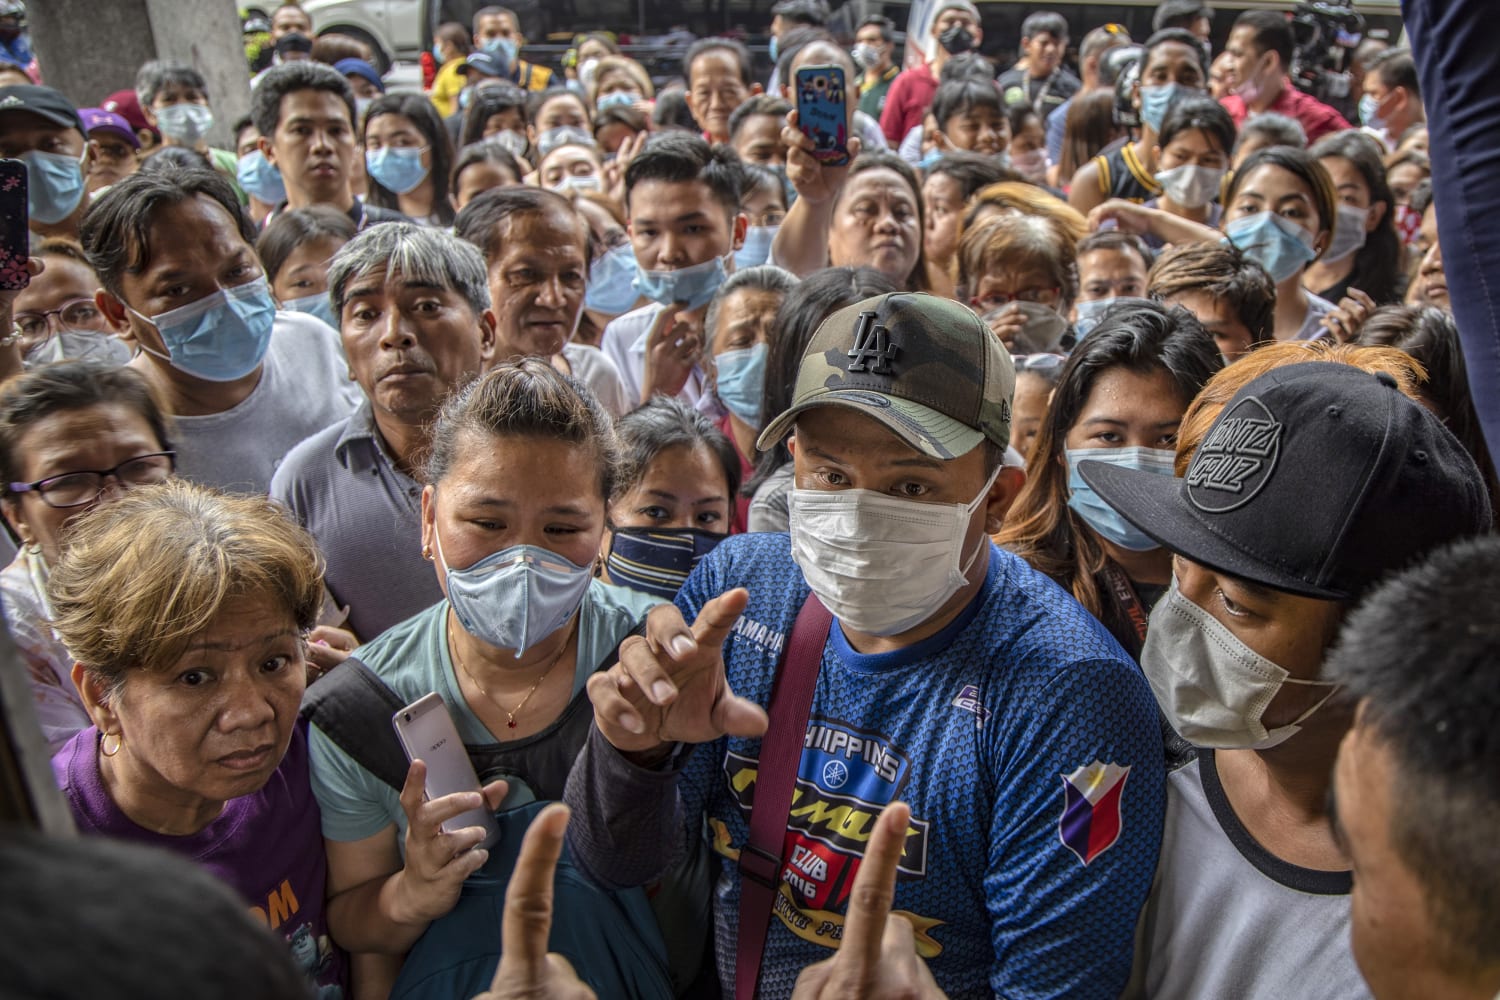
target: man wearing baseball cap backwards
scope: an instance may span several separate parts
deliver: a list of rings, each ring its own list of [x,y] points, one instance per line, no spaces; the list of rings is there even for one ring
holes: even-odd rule
[[[1084,461],[1079,474],[1127,520],[1175,553],[1173,585],[1153,611],[1140,663],[1169,722],[1201,751],[1198,760],[1170,776],[1161,861],[1143,919],[1131,996],[1281,998],[1306,995],[1312,983],[1319,998],[1367,997],[1349,948],[1349,860],[1328,823],[1327,798],[1336,751],[1352,720],[1352,707],[1323,665],[1345,613],[1375,583],[1449,541],[1487,531],[1491,509],[1478,470],[1459,442],[1422,406],[1401,394],[1391,376],[1324,361],[1279,367],[1246,384],[1220,413],[1180,481]]]
[[[893,908],[912,925],[893,924],[926,960],[938,985],[955,996],[1117,997],[1129,973],[1132,932],[1159,848],[1164,766],[1155,706],[1139,672],[1105,630],[1052,582],[988,541],[1020,482],[1000,465],[1009,434],[1014,374],[1009,356],[972,312],[942,297],[897,292],[856,303],[827,318],[803,355],[791,408],[766,426],[760,448],[795,431],[791,532],[729,538],[699,565],[673,604],[653,610],[642,637],[625,640],[618,665],[589,679],[596,726],[574,770],[565,795],[576,817],[570,836],[578,861],[608,885],[638,885],[655,878],[708,826],[714,857],[717,964],[726,989],[746,997],[757,974],[761,997],[788,997],[798,971],[840,945],[850,888],[878,812],[899,796],[912,810]],[[810,706],[789,710],[782,691],[799,677],[808,683]],[[814,628],[809,590],[833,616]],[[758,921],[746,913],[763,899]]]

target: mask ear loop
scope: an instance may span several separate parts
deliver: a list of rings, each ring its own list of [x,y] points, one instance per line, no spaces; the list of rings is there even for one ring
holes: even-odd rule
[[[988,480],[976,498],[966,506],[966,516],[963,522],[962,532],[967,533],[969,521],[985,504],[993,487],[1004,467],[1003,456],[1001,461]],[[959,572],[966,579],[988,540],[988,533],[981,532],[981,541]]]

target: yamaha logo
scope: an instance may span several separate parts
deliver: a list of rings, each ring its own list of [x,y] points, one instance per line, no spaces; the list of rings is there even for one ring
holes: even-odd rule
[[[1283,427],[1257,397],[1246,397],[1222,415],[1198,449],[1185,478],[1188,496],[1195,507],[1207,513],[1225,513],[1242,507],[1256,496],[1268,481],[1275,469]]]

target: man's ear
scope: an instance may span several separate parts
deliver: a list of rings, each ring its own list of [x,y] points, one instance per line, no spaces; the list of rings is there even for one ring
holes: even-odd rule
[[[751,96],[758,96],[764,93],[764,87],[758,82],[753,82],[750,87],[750,92]]]
[[[743,247],[749,224],[747,215],[743,212],[738,212],[733,218],[733,231],[732,248],[737,251]]]
[[[497,318],[492,309],[486,309],[478,318],[480,337],[481,358],[484,363],[484,369],[487,370],[495,358],[497,339]]]
[[[270,164],[277,165],[273,145],[270,139],[263,135],[257,138],[257,147]]]
[[[129,316],[124,303],[117,297],[104,289],[98,289],[94,297],[95,305],[108,322],[116,336],[128,343],[134,343],[135,339],[130,327]]]

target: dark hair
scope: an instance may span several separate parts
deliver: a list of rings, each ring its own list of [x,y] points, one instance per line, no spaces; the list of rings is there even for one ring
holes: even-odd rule
[[[1064,587],[1134,655],[1139,655],[1140,639],[1121,603],[1097,580],[1108,559],[1097,537],[1068,505],[1068,468],[1062,458],[1068,431],[1078,419],[1100,375],[1118,367],[1142,375],[1167,372],[1186,407],[1224,362],[1213,340],[1190,311],[1141,299],[1121,299],[1107,311],[1097,327],[1075,347],[1064,365],[1027,466],[1027,479],[1008,516],[998,541]]]
[[[456,194],[460,175],[467,167],[481,163],[494,163],[511,174],[513,184],[520,184],[529,169],[523,167],[515,155],[497,141],[492,139],[483,140],[464,146],[459,152],[450,175],[449,186],[450,191]]]
[[[781,39],[776,66],[779,78],[789,86],[793,86],[793,66],[806,48],[816,44],[826,44],[834,55],[834,60],[848,72],[854,74],[847,79],[851,82],[859,73],[849,52],[839,45],[831,33],[821,28],[798,28],[789,32]]]
[[[787,113],[792,110],[792,105],[780,97],[770,94],[760,94],[752,97],[740,104],[730,115],[728,124],[730,137],[734,138],[745,121],[752,116],[772,116],[783,120]]]
[[[1418,102],[1421,98],[1419,79],[1411,52],[1404,47],[1383,52],[1371,59],[1365,67],[1366,75],[1375,74],[1383,85],[1389,89],[1404,88]]]
[[[347,79],[330,66],[311,61],[304,60],[279,64],[265,71],[252,93],[251,102],[251,115],[260,134],[268,139],[273,136],[280,121],[283,99],[290,93],[302,90],[311,90],[331,93],[341,98],[348,110],[351,129],[357,121],[356,105],[352,89]]]
[[[361,133],[362,143],[368,134],[371,123],[383,115],[400,115],[408,119],[425,140],[430,158],[428,176],[432,184],[432,214],[441,225],[450,225],[454,219],[449,184],[454,156],[453,144],[448,130],[431,101],[424,95],[417,93],[392,93],[375,98],[366,111]],[[367,200],[373,205],[399,211],[399,196],[381,185],[373,176],[369,176]]]
[[[0,392],[0,492],[9,499],[15,497],[8,484],[21,478],[22,457],[18,453],[20,439],[32,425],[55,413],[106,405],[124,406],[146,420],[163,449],[171,450],[168,416],[144,378],[133,369],[91,360],[58,362],[28,370],[8,381]]]
[[[1189,31],[1182,28],[1164,28],[1153,33],[1144,44],[1140,67],[1142,75],[1150,62],[1153,52],[1161,46],[1174,43],[1184,45],[1193,52],[1203,75],[1206,85],[1209,68],[1208,59],[1203,45],[1198,38]]]
[[[616,124],[623,125],[635,134],[649,131],[649,124],[645,114],[633,107],[615,105],[595,112],[593,120],[593,133],[596,140],[605,127]]]
[[[859,174],[878,169],[889,170],[899,175],[907,184],[912,194],[919,233],[925,233],[925,211],[922,194],[922,184],[913,167],[898,155],[887,150],[861,152],[849,168],[844,185],[834,199],[835,208],[851,189],[851,183]],[[928,291],[927,261],[923,241],[919,238],[918,253],[914,266],[907,280],[913,291]]]
[[[472,32],[459,22],[444,22],[438,26],[434,33],[434,40],[447,42],[455,47],[465,56],[473,53]]]
[[[1442,938],[1438,961],[1463,968],[1492,967],[1500,958],[1500,940],[1492,931],[1500,920],[1500,870],[1495,866],[1493,829],[1500,820],[1500,796],[1494,773],[1500,761],[1500,732],[1494,725],[1500,698],[1492,673],[1500,646],[1500,539],[1485,535],[1430,552],[1426,560],[1383,583],[1347,618],[1326,667],[1363,706],[1357,724],[1376,737],[1395,763],[1388,834],[1394,847],[1421,885],[1424,909]]]
[[[1274,146],[1261,149],[1250,155],[1230,177],[1222,202],[1227,212],[1245,180],[1259,167],[1270,165],[1279,167],[1295,175],[1309,187],[1322,230],[1332,231],[1336,223],[1338,198],[1331,179],[1327,171],[1309,151],[1286,146]]]
[[[367,46],[347,35],[336,32],[325,32],[315,37],[309,54],[312,61],[332,66],[345,59],[356,59],[368,62],[372,54]]]
[[[995,82],[994,65],[979,52],[969,51],[949,58],[939,72],[939,85],[956,81],[965,81],[987,83],[993,87]]]
[[[576,102],[582,110],[586,127],[591,127],[594,108],[589,103],[584,96],[569,89],[556,87],[549,88],[531,93],[527,99],[527,122],[534,123],[545,106],[559,100],[569,99]]]
[[[1189,29],[1197,20],[1205,18],[1213,20],[1213,9],[1204,0],[1166,0],[1159,4],[1153,15],[1152,24],[1153,31],[1158,31],[1170,27]]]
[[[192,67],[187,65],[158,62],[151,73],[147,74],[144,79],[145,89],[136,95],[144,107],[149,108],[159,94],[170,86],[174,86],[198,90],[208,97],[208,90],[206,81],[202,74]]]
[[[469,103],[463,114],[459,145],[465,147],[484,140],[484,129],[490,118],[513,109],[519,109],[523,127],[530,121],[526,91],[508,82],[502,84],[477,88],[472,91]]]
[[[207,197],[223,208],[233,221],[246,244],[253,246],[256,236],[253,226],[242,210],[233,188],[223,175],[208,169],[137,172],[116,183],[90,205],[80,225],[80,242],[91,266],[106,291],[123,299],[121,279],[126,272],[136,273],[150,263],[149,235],[158,209],[171,207],[199,196]]]
[[[474,198],[459,212],[454,225],[454,236],[481,249],[487,265],[500,256],[510,232],[511,220],[516,217],[559,213],[573,219],[581,230],[581,237],[586,243],[591,229],[569,199],[555,192],[537,187],[517,185],[484,192]]]
[[[1063,153],[1059,165],[1059,178],[1071,179],[1079,168],[1103,152],[1122,132],[1116,118],[1115,95],[1111,89],[1100,88],[1096,90],[1078,93],[1069,103],[1064,123]]]
[[[944,154],[926,173],[927,177],[941,175],[954,179],[960,186],[962,198],[965,202],[979,190],[994,183],[1019,180],[1018,175],[1000,164],[996,157],[965,151],[955,151]]]
[[[741,162],[731,148],[723,145],[712,146],[699,136],[674,131],[651,136],[625,169],[626,208],[628,213],[631,193],[638,184],[648,181],[658,181],[670,183],[704,183],[731,217],[739,211]]]
[[[509,17],[512,23],[519,32],[520,24],[519,19],[514,11],[502,6],[490,5],[479,8],[473,15],[472,24],[473,33],[477,35],[481,20],[486,17],[499,16]]]
[[[1021,36],[1023,40],[1031,38],[1039,34],[1049,34],[1060,39],[1066,39],[1070,36],[1067,22],[1061,14],[1050,11],[1036,11],[1027,16],[1021,25]]]
[[[1180,133],[1191,130],[1199,130],[1216,142],[1227,157],[1232,153],[1235,145],[1237,130],[1232,118],[1219,102],[1207,96],[1199,97],[1183,97],[1173,103],[1164,117],[1157,141],[1159,146],[1164,148]]]
[[[615,426],[621,457],[611,499],[616,499],[627,493],[642,481],[659,455],[674,447],[707,447],[722,467],[728,487],[727,497],[732,502],[740,490],[741,466],[738,453],[729,438],[704,414],[675,397],[658,395],[618,420]]]
[[[610,417],[591,391],[580,382],[557,371],[546,359],[522,358],[501,363],[450,396],[444,404],[433,429],[431,451],[426,467],[427,482],[437,484],[448,474],[460,451],[460,438],[473,434],[492,436],[520,436],[592,447],[597,453],[600,497],[607,501],[613,495],[619,460],[618,444]]]
[[[891,18],[878,14],[866,15],[856,27],[856,32],[864,27],[871,26],[877,27],[880,31],[882,41],[887,44],[894,41],[896,28],[895,23]]]
[[[1390,346],[1405,352],[1421,364],[1427,375],[1418,390],[1434,406],[1443,422],[1470,454],[1479,468],[1493,501],[1500,495],[1495,468],[1473,400],[1459,334],[1452,314],[1439,308],[1396,305],[1376,309],[1361,327],[1357,343],[1363,346]]]
[[[1028,120],[1035,119],[1041,124],[1040,116],[1032,105],[1024,102],[1008,106],[1005,111],[1012,140],[1024,130]]]
[[[18,997],[74,997],[107,996],[121,1000],[146,1000],[166,996],[211,996],[221,1000],[301,1000],[312,996],[308,981],[292,960],[285,941],[252,916],[243,898],[190,858],[159,849],[97,837],[58,837],[10,827],[0,837],[0,880],[6,887],[7,904],[0,916],[0,932],[12,954],[27,959],[7,963],[6,993]],[[79,961],[82,953],[96,959]]]
[[[658,93],[652,111],[652,122],[662,131],[682,131],[697,136],[700,130],[687,105],[685,91],[679,88],[664,90]]]
[[[1220,242],[1183,244],[1166,251],[1158,258],[1150,273],[1147,290],[1153,298],[1166,299],[1183,294],[1202,292],[1227,303],[1236,317],[1249,330],[1252,347],[1274,340],[1275,285],[1266,269],[1234,245]]]
[[[1315,158],[1339,157],[1347,160],[1355,167],[1369,192],[1371,204],[1381,203],[1386,207],[1374,230],[1367,232],[1364,245],[1355,253],[1354,266],[1349,277],[1349,285],[1367,293],[1380,304],[1398,302],[1402,292],[1403,247],[1394,225],[1395,201],[1388,182],[1381,152],[1375,140],[1366,133],[1350,130],[1324,137],[1312,146],[1309,152]]]
[[[1290,73],[1294,56],[1295,39],[1289,20],[1283,12],[1266,10],[1252,10],[1241,13],[1234,22],[1233,28],[1248,27],[1254,31],[1252,43],[1260,53],[1273,52],[1277,55],[1283,72]]]
[[[775,192],[784,209],[789,207],[786,191],[781,175],[774,170],[759,164],[743,163],[741,167],[741,205],[754,192],[762,190]]]
[[[1307,135],[1301,123],[1294,118],[1274,112],[1266,112],[1247,119],[1240,127],[1235,143],[1234,152],[1238,153],[1241,148],[1254,138],[1262,137],[1268,141],[1264,145],[1305,149],[1307,145]]]
[[[1145,265],[1145,270],[1149,272],[1155,260],[1155,255],[1140,237],[1133,234],[1117,230],[1100,230],[1090,234],[1076,245],[1076,258],[1081,261],[1084,254],[1094,251],[1105,251],[1135,254]]]
[[[693,63],[702,55],[710,51],[724,51],[730,53],[738,64],[742,83],[748,88],[752,85],[752,62],[747,48],[741,43],[733,39],[721,37],[709,37],[697,40],[690,45],[682,60],[683,76],[690,81]]]
[[[168,173],[187,170],[197,170],[214,169],[206,155],[186,146],[164,146],[157,147],[141,161],[137,171],[152,174]]]
[[[305,208],[285,211],[273,217],[263,230],[256,242],[255,249],[265,271],[267,283],[273,283],[284,265],[294,251],[307,242],[327,238],[346,243],[354,237],[356,230],[353,222],[346,213],[327,205],[312,205]]]
[[[1004,121],[1004,114],[999,91],[991,80],[956,80],[940,84],[931,103],[930,111],[940,131],[945,130],[948,123],[955,116],[977,109],[988,109]]]
[[[248,113],[235,120],[231,127],[231,131],[237,144],[240,136],[246,129],[255,127],[253,118]]]
[[[882,273],[870,267],[845,267],[822,268],[800,282],[784,297],[771,328],[776,332],[769,345],[761,410],[767,424],[791,406],[798,371],[808,344],[819,326],[833,312],[868,298],[900,290]],[[783,437],[771,448],[758,454],[752,478],[745,485],[743,495],[751,495],[791,458]]]

